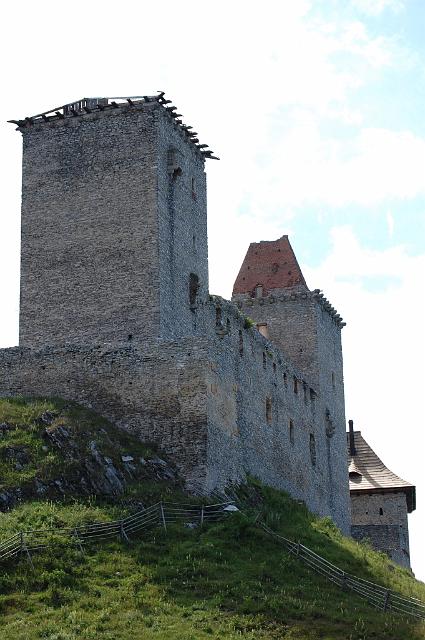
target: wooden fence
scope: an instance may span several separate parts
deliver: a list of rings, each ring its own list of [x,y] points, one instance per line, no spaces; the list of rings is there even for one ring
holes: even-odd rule
[[[0,544],[0,562],[18,556],[26,556],[31,562],[31,554],[61,542],[66,542],[75,544],[82,550],[85,545],[107,539],[116,538],[129,542],[132,536],[154,528],[160,525],[166,530],[168,525],[178,522],[186,522],[190,527],[201,526],[207,522],[213,522],[226,516],[231,510],[235,509],[229,502],[198,506],[191,504],[186,504],[163,502],[159,502],[123,519],[109,522],[95,522],[72,528],[58,528],[21,531]]]
[[[82,551],[86,545],[108,539],[118,538],[125,542],[129,542],[134,537],[159,526],[166,531],[168,526],[180,522],[184,523],[191,528],[222,519],[238,509],[232,500],[215,504],[199,505],[165,502],[160,502],[120,520],[105,522],[96,522],[72,528],[61,528],[21,531],[0,544],[0,561],[18,557],[26,557],[32,566],[32,553],[52,546],[60,542],[74,544]],[[290,540],[276,533],[261,520],[257,520],[256,525],[278,542],[291,554],[326,579],[346,591],[352,591],[378,609],[385,612],[392,611],[408,616],[425,620],[425,604],[417,599],[404,597],[382,586],[357,577],[344,571],[302,544]]]
[[[400,595],[382,586],[360,578],[342,570],[300,543],[294,542],[274,532],[265,523],[258,521],[257,525],[267,533],[282,544],[288,551],[313,570],[318,573],[344,590],[355,592],[358,596],[367,601],[381,611],[392,611],[425,620],[425,604],[415,598],[408,598]]]

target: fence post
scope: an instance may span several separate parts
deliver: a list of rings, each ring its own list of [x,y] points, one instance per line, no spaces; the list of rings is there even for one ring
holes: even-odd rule
[[[73,535],[80,550],[83,555],[84,553],[80,537],[78,535],[77,529],[74,529]]]
[[[24,532],[20,531],[20,539],[21,553],[25,552],[27,556],[27,558],[32,568],[34,569],[34,567],[30,553],[28,548],[25,543],[24,538]]]
[[[162,523],[165,531],[167,531],[167,529],[165,517],[163,505],[162,500],[160,503],[160,508]]]
[[[204,518],[204,505],[201,506],[200,520],[200,524],[201,528],[203,526]]]
[[[347,578],[345,572],[342,572],[341,588],[344,590],[347,590]]]
[[[386,612],[390,607],[390,595],[391,595],[389,590],[387,590],[387,591],[384,598],[383,611]]]
[[[126,542],[130,542],[130,541],[125,531],[123,522],[124,521],[120,520],[120,535],[123,541],[124,540]]]

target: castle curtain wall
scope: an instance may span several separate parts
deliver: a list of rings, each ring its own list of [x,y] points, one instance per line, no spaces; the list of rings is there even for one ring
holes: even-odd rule
[[[206,476],[207,422],[205,374],[206,351],[205,340],[192,338],[178,342],[162,342],[144,348],[103,345],[88,347],[75,346],[47,347],[37,350],[14,348],[0,350],[0,396],[60,397],[78,402],[96,411],[120,427],[138,435],[143,441],[155,443],[168,455],[186,481],[188,487],[204,485]]]
[[[289,492],[294,497],[303,500],[311,510],[323,516],[330,516],[347,535],[350,530],[349,497],[344,438],[343,452],[335,470],[329,463],[329,437],[327,433],[326,407],[321,398],[306,380],[302,373],[293,366],[283,353],[256,331],[245,327],[246,320],[233,304],[221,300],[210,307],[210,327],[217,329],[211,334],[210,359],[207,382],[208,404],[208,486],[224,486],[228,482],[244,478],[247,472],[266,483]],[[331,480],[334,473],[347,479],[344,485],[337,485]],[[220,311],[221,325],[217,326],[217,307]]]

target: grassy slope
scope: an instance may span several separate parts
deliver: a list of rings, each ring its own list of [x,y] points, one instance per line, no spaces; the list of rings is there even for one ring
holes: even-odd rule
[[[128,546],[117,542],[92,546],[83,556],[76,548],[62,547],[34,556],[34,571],[25,560],[2,567],[0,575],[0,637],[8,640],[46,638],[51,640],[98,639],[201,639],[205,638],[312,639],[320,638],[362,640],[367,638],[411,640],[425,637],[424,623],[407,622],[396,616],[384,616],[350,593],[344,593],[311,572],[252,524],[254,514],[261,510],[270,527],[291,538],[300,540],[346,570],[425,601],[425,585],[414,580],[407,571],[397,568],[385,556],[342,536],[328,520],[315,518],[303,507],[281,493],[252,483],[241,495],[248,515],[233,515],[225,522],[198,531],[176,527],[165,534],[160,530]],[[0,517],[0,539],[4,539],[17,529],[78,524],[85,521],[112,519],[122,512],[122,506],[85,500],[65,503],[29,502]],[[153,496],[152,485],[137,488],[140,497]]]

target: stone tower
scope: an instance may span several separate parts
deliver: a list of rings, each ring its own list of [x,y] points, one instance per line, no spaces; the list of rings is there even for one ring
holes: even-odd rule
[[[154,338],[168,339],[191,334],[199,330],[202,305],[208,294],[208,281],[205,158],[209,154],[173,111],[161,95],[137,100],[85,99],[56,111],[15,122],[23,135],[23,166],[20,345],[28,347],[69,343],[80,344],[141,342]]]
[[[261,333],[280,348],[307,378],[319,395],[324,414],[321,418],[327,435],[327,453],[331,482],[335,485],[329,492],[338,499],[338,482],[342,487],[346,480],[346,471],[341,463],[342,455],[345,445],[345,411],[341,330],[345,323],[318,289],[310,292],[287,236],[283,236],[275,241],[266,241],[250,244],[234,285],[232,298],[246,315],[253,319]]]

